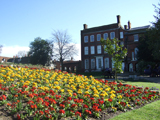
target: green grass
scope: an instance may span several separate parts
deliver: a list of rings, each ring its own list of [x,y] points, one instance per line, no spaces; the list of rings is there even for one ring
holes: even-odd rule
[[[150,103],[151,104],[146,104],[146,105],[138,109],[134,110],[124,113],[121,114],[113,118],[109,119],[110,120],[160,120],[160,100],[158,100],[158,101]],[[149,87],[150,88],[155,87],[159,89],[160,91],[160,84],[149,82],[133,82],[129,81],[124,83],[128,84],[141,87],[141,86],[145,87]]]
[[[95,77],[93,78],[100,78],[101,79],[102,78],[103,80],[104,76],[102,72],[84,72],[86,73],[82,72],[84,73],[76,73],[77,75],[80,74],[86,76],[90,77],[89,76],[91,75]]]
[[[109,119],[110,120],[160,120],[160,100],[155,102],[154,102],[146,105],[141,108],[134,110],[124,113],[121,114],[113,118]]]

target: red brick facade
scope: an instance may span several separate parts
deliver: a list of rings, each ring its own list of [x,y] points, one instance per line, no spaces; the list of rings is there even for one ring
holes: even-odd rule
[[[87,28],[87,26],[88,25],[84,24],[84,30],[81,30],[81,53],[82,67],[83,71],[99,71],[108,67],[112,68],[113,65],[111,61],[112,58],[106,53],[104,53],[104,50],[101,45],[100,40],[99,42],[97,36],[98,34],[102,35],[99,37],[103,38],[104,33],[108,33],[108,36],[110,40],[111,38],[111,32],[115,32],[112,34],[115,34],[114,37],[119,39],[124,45],[124,47],[126,47],[128,51],[128,55],[127,56],[124,60],[123,63],[123,67],[124,71],[134,71],[136,70],[136,66],[135,68],[137,62],[135,57],[136,55],[135,51],[137,51],[137,49],[134,49],[137,47],[138,43],[138,39],[140,35],[144,33],[149,26],[140,27],[136,28],[131,28],[131,24],[129,20],[128,25],[128,29],[126,24],[123,29],[122,25],[121,27],[120,18],[121,18],[118,14],[117,19],[117,23],[107,25],[91,28]],[[90,37],[93,37],[94,35],[94,41],[92,41],[91,42]],[[100,47],[97,47],[99,44],[101,47],[101,50]],[[88,36],[88,40],[84,38],[87,38],[86,36]],[[99,54],[97,53],[101,51],[101,53]],[[91,46],[94,46],[94,48],[92,47],[91,49]],[[137,39],[137,41],[134,40]],[[121,38],[120,36],[121,33]],[[131,65],[132,62],[132,67]],[[94,53],[93,51],[94,49]],[[92,55],[91,53],[92,51]]]

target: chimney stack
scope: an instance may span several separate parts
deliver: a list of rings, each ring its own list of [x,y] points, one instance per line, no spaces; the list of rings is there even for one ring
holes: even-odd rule
[[[127,25],[124,25],[124,29],[126,30],[127,29]]]
[[[119,23],[120,25],[121,21],[120,20],[121,16],[119,15],[117,15],[117,23]]]
[[[128,29],[131,29],[131,24],[129,20],[128,23]]]
[[[73,61],[73,57],[71,57],[71,61]]]
[[[87,29],[88,25],[87,27],[87,24],[83,24],[84,28],[84,30]]]

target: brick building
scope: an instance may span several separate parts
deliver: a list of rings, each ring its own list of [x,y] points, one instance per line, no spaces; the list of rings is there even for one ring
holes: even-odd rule
[[[128,23],[128,25],[124,25],[124,28],[122,27],[121,22],[121,16],[119,15],[117,15],[117,23],[96,27],[91,28],[87,28],[87,24],[85,24],[83,25],[84,29],[82,30],[81,31],[81,50],[82,70],[85,71],[101,71],[102,69],[109,68],[113,68],[113,64],[111,56],[110,56],[106,53],[101,45],[100,40],[101,38],[106,39],[108,38],[112,40],[114,38],[116,38],[120,40],[120,43],[118,44],[123,44],[127,49],[128,50],[128,54],[126,58],[124,60],[122,64],[122,69],[125,71],[131,71],[131,72],[136,70],[136,58],[137,50],[136,46],[138,45],[139,36],[144,33],[149,26],[138,27],[136,28],[131,28],[131,24],[129,20]]]

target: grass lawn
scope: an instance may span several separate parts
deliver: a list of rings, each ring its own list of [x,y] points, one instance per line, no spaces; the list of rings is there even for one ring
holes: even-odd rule
[[[134,110],[124,113],[121,114],[113,118],[109,119],[110,120],[160,120],[160,100],[153,102],[142,107],[138,109]],[[136,86],[143,87],[141,86],[145,87],[149,87],[150,88],[155,87],[159,89],[160,91],[160,84],[148,82],[134,82],[129,81],[125,82],[125,83]]]

